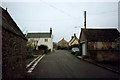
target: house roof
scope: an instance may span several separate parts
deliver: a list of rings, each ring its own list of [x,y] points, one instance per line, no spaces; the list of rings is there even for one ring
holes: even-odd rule
[[[51,34],[49,33],[28,33],[26,37],[29,38],[51,38]]]
[[[59,44],[64,43],[68,43],[64,38],[57,43]]]
[[[76,39],[78,42],[78,38],[77,38],[75,33],[73,37],[72,35],[70,42],[69,40],[69,43],[73,43]]]
[[[7,10],[6,10],[1,7],[0,6],[0,10],[2,10],[2,16],[1,15],[0,17],[2,17],[2,24],[2,28],[8,31],[13,33],[14,34],[27,40],[25,36],[18,26],[17,25],[10,15]]]
[[[58,46],[64,47],[68,47],[68,43],[64,38],[58,42]]]
[[[119,31],[116,29],[82,29],[81,32],[83,32],[85,37],[86,37],[87,41],[115,41],[115,39],[119,37]]]

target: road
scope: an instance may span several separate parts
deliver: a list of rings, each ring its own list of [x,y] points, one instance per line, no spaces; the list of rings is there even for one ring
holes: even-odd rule
[[[28,74],[28,77],[31,78],[118,78],[118,74],[105,69],[92,64],[88,63],[77,58],[68,51],[62,50],[57,50],[53,52],[45,55],[45,56],[37,65],[33,71],[33,72]]]

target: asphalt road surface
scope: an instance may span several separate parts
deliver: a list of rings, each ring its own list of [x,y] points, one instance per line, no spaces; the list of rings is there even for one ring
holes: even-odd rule
[[[118,74],[105,69],[92,64],[88,63],[77,58],[68,51],[62,50],[57,50],[53,52],[45,55],[45,57],[43,57],[43,58],[38,64],[33,71],[33,72],[28,74],[28,77],[31,78],[118,78],[119,75]]]

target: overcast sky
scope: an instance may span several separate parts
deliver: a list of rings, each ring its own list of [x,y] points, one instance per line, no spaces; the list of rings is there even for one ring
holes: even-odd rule
[[[58,41],[63,38],[64,38],[68,41],[69,41],[71,37],[75,32],[78,38],[80,34],[80,29],[84,27],[83,25],[84,21],[84,11],[87,11],[87,28],[118,28],[118,1],[120,0],[64,0],[66,1],[60,0],[25,0],[18,1],[16,0],[4,0],[1,5],[2,5],[3,8],[7,8],[7,9],[9,13],[22,31],[25,33],[32,32],[49,32],[49,30],[50,26],[53,30],[53,39],[54,41]]]

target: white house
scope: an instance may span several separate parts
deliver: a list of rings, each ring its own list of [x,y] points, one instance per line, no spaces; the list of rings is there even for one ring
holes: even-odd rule
[[[28,33],[26,37],[28,38],[28,42],[31,43],[32,43],[32,44],[38,51],[38,47],[42,45],[47,46],[49,50],[51,50],[52,52],[53,48],[53,43],[52,32],[52,28],[50,28],[50,32],[38,33]]]

